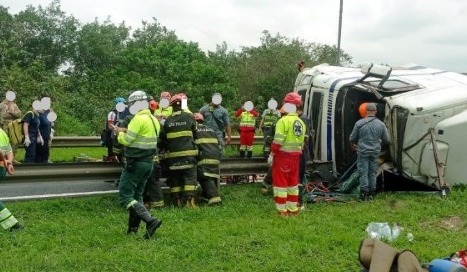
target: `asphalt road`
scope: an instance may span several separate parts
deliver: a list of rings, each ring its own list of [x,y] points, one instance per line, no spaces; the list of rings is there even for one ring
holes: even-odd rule
[[[105,182],[101,180],[92,181],[86,180],[88,181],[56,182],[42,182],[20,183],[0,184],[0,201],[11,201],[32,200],[65,197],[75,197],[93,195],[97,195],[117,193],[118,191],[114,183],[109,182]]]

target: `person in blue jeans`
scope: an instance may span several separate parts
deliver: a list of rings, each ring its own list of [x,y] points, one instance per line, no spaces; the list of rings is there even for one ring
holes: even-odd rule
[[[366,107],[367,115],[366,117],[357,121],[353,128],[352,132],[349,139],[352,150],[357,151],[357,167],[359,175],[360,185],[360,199],[363,201],[370,200],[374,197],[376,186],[376,176],[378,165],[377,161],[381,148],[381,144],[390,142],[388,130],[383,122],[376,118],[377,108],[375,103],[367,103]]]

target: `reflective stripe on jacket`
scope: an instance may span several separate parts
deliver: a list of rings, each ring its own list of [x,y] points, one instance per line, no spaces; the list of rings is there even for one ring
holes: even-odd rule
[[[182,111],[177,111],[167,118],[164,124],[164,128],[161,134],[161,144],[167,151],[166,156],[169,160],[169,166],[172,170],[176,164],[178,169],[183,169],[179,167],[195,167],[191,160],[184,160],[188,157],[195,157],[199,154],[194,141],[194,135],[196,131],[197,124],[194,118],[193,114]],[[188,165],[180,165],[180,161],[186,161]]]
[[[245,111],[246,112],[242,112],[240,116],[240,127],[249,127],[254,128],[255,126],[255,117],[252,113]]]
[[[272,152],[276,154],[276,153],[301,154],[304,141],[305,137],[306,126],[302,120],[298,117],[296,113],[289,113],[289,114],[279,119],[276,125],[276,128],[274,138],[272,145]]]
[[[215,164],[219,165],[221,157],[221,152],[219,148],[219,144],[217,138],[217,136],[212,128],[206,126],[202,124],[198,124],[198,127],[196,133],[196,138],[195,142],[197,146],[199,151],[198,158],[198,165]]]
[[[140,111],[133,117],[128,125],[127,131],[119,133],[118,138],[118,142],[125,146],[126,145],[125,156],[131,158],[151,158],[155,155],[157,148],[157,138],[160,131],[160,125],[157,119],[151,114],[148,108]]]
[[[264,121],[263,122],[263,126],[266,127],[270,127],[274,125],[277,121],[279,118],[280,113],[276,110],[274,110],[266,109],[263,114]]]

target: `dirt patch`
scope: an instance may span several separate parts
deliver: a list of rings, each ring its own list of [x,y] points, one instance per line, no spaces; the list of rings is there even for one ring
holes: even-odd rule
[[[463,225],[462,219],[460,217],[456,216],[454,216],[450,217],[442,218],[440,222],[439,223],[440,227],[441,227],[448,230],[458,231],[462,229]]]

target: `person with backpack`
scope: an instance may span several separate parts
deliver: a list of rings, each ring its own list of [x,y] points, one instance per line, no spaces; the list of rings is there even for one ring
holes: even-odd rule
[[[14,157],[10,143],[7,135],[4,130],[0,128],[0,182],[5,178],[6,174],[14,175],[14,168],[13,163]],[[21,230],[22,226],[0,200],[0,224],[3,229],[10,231]]]
[[[22,119],[23,124],[24,142],[23,142],[25,149],[25,156],[24,163],[35,163],[37,144],[43,145],[44,141],[39,130],[40,120],[38,110],[40,110],[40,102],[36,99],[32,104],[32,110],[27,112]]]
[[[113,127],[114,126],[120,127],[125,119],[129,114],[129,107],[124,107],[123,111],[119,111],[116,106],[120,104],[124,106],[125,100],[123,97],[117,97],[114,101],[115,105],[114,106],[107,116],[106,128],[104,131],[103,144],[107,149],[107,154],[106,161],[115,161],[122,162],[122,147],[116,139]]]
[[[8,126],[12,121],[21,117],[21,111],[15,102],[16,96],[15,92],[14,92],[10,90],[6,93],[6,97],[5,98],[0,104],[0,118],[1,126],[5,132],[9,135],[8,130]],[[13,144],[10,140],[10,144],[12,147],[14,156],[16,155],[16,151],[18,146],[18,144]]]

